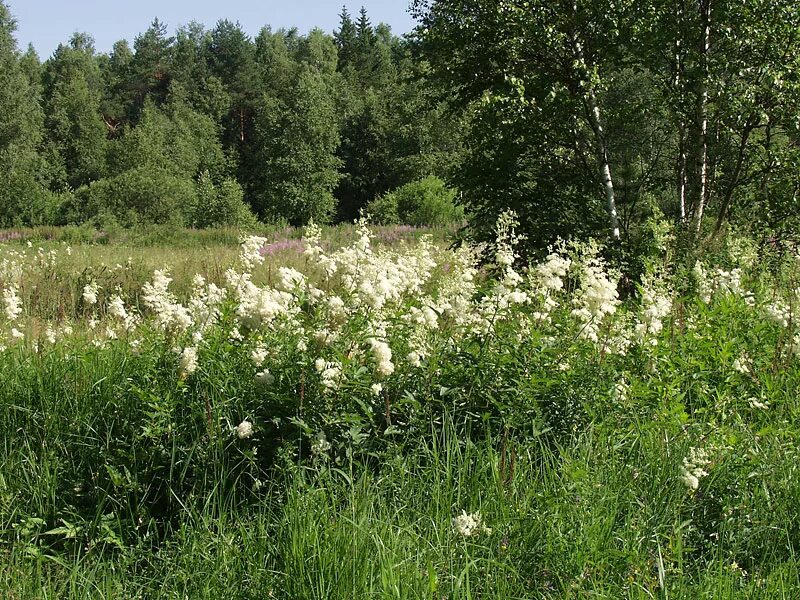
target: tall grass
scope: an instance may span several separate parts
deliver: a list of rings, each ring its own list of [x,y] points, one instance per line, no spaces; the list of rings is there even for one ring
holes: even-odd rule
[[[365,306],[374,289],[314,274],[327,255],[310,258],[286,243],[252,272],[263,293],[286,283],[283,251],[311,278],[285,295],[285,316],[253,325],[232,290],[213,325],[198,331],[161,327],[139,289],[147,271],[117,270],[102,282],[103,291],[118,286],[130,309],[141,305],[144,322],[112,339],[97,332],[117,325],[104,293],[99,305],[87,305],[76,271],[82,264],[97,265],[129,246],[79,247],[41,265],[30,248],[28,272],[41,283],[70,281],[38,303],[32,287],[19,287],[26,312],[2,330],[25,322],[25,339],[9,340],[0,357],[0,595],[10,598],[497,598],[796,598],[800,592],[800,513],[798,352],[791,271],[717,272],[690,284],[676,275],[647,285],[641,298],[619,303],[594,259],[573,252],[571,266],[553,283],[559,260],[533,267],[520,282],[499,249],[495,277],[483,283],[457,252],[393,241],[371,254],[336,253],[342,270],[350,256],[364,262],[357,273],[403,272],[408,279],[421,276],[404,265],[418,265],[427,275],[375,313]],[[152,267],[184,259],[194,268],[210,259],[238,269],[234,246],[214,248],[148,247]],[[75,332],[51,342],[35,336],[36,328],[65,317],[76,322]],[[466,537],[453,520],[465,512],[486,525]],[[340,294],[350,313],[337,312],[312,296]],[[180,299],[187,297],[191,276],[173,267]],[[198,364],[190,370],[180,357],[190,343],[198,348]],[[440,308],[434,328],[423,310],[446,301],[459,310]],[[588,322],[580,308],[596,308],[594,293],[606,306]],[[670,299],[669,310],[658,309],[656,289]],[[690,462],[701,450],[708,457],[695,472]],[[388,359],[377,338],[392,349]]]

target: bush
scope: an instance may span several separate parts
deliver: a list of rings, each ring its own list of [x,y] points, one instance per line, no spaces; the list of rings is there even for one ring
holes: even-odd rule
[[[59,196],[49,191],[38,182],[33,174],[24,172],[11,172],[4,176],[0,172],[0,206],[3,210],[0,214],[0,227],[36,226],[53,223],[59,201]]]
[[[219,186],[215,186],[208,171],[202,173],[197,183],[196,203],[186,212],[187,224],[200,228],[217,227],[231,227],[252,228],[256,223],[256,219],[244,200],[242,187],[234,179],[225,179]]]
[[[371,202],[366,209],[376,223],[387,225],[402,223],[417,226],[444,226],[462,221],[464,217],[463,208],[455,203],[457,191],[447,187],[442,180],[434,176],[430,176],[423,179],[408,183]]]
[[[99,180],[76,191],[74,200],[66,209],[66,222],[78,224],[89,221],[106,224],[113,221],[127,227],[141,224],[164,224],[183,225],[186,208],[196,206],[196,194],[193,182],[174,176],[164,169],[139,167],[125,172],[115,177]]]

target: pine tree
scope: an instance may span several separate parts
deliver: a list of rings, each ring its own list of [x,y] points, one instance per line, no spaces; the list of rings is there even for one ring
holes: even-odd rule
[[[340,25],[338,31],[334,32],[334,37],[339,53],[339,68],[342,72],[349,67],[354,67],[355,59],[357,52],[357,29],[346,6],[343,6],[340,15]]]
[[[131,73],[130,88],[133,93],[133,113],[130,120],[135,123],[147,97],[152,98],[157,105],[163,104],[166,100],[171,79],[169,68],[174,38],[168,36],[166,26],[156,18],[145,32],[134,40],[134,55],[131,62]]]

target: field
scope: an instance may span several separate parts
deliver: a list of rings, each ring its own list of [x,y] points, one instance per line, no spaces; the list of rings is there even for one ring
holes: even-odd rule
[[[796,598],[800,596],[800,432],[797,256],[758,257],[743,239],[678,269],[673,256],[651,263],[641,284],[626,282],[606,264],[593,244],[561,244],[540,261],[524,267],[516,255],[513,216],[499,220],[495,245],[450,248],[448,231],[357,226],[323,229],[263,231],[240,240],[236,232],[159,232],[115,238],[54,229],[5,232],[0,248],[0,593],[5,598],[420,598]]]

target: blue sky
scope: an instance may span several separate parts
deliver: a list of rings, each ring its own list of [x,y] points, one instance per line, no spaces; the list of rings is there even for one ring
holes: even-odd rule
[[[356,16],[362,4],[366,7],[372,23],[386,22],[396,34],[405,33],[413,27],[413,21],[407,11],[408,0],[361,0],[354,2],[315,0],[149,0],[127,1],[101,0],[5,0],[18,24],[16,35],[19,48],[23,51],[32,42],[42,60],[50,56],[59,43],[66,42],[75,31],[87,32],[95,38],[97,51],[108,52],[116,40],[125,38],[132,44],[135,36],[144,31],[155,17],[164,22],[172,34],[180,26],[196,19],[210,28],[221,18],[240,22],[247,33],[254,37],[263,25],[272,25],[274,29],[296,27],[303,33],[316,26],[330,32],[337,27],[342,4],[347,4],[350,12]]]

